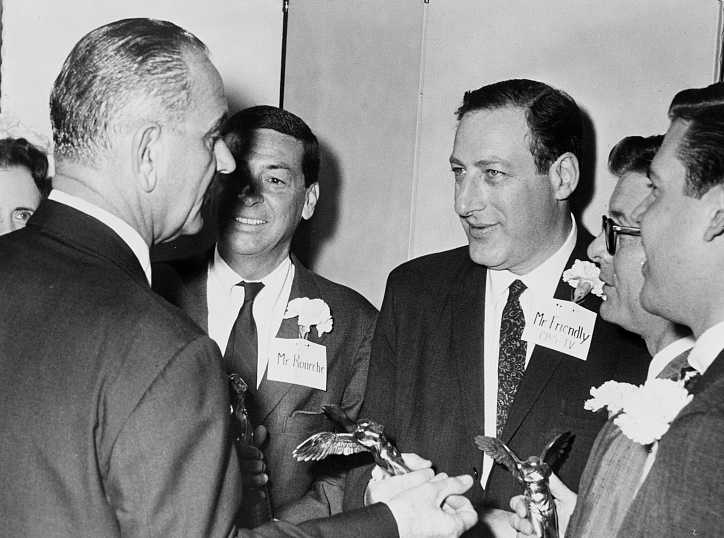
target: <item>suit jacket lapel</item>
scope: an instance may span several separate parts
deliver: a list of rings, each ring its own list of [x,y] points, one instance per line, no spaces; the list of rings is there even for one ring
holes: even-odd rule
[[[457,368],[458,386],[466,414],[465,419],[468,432],[483,432],[484,423],[483,396],[483,340],[486,269],[470,261],[465,266],[457,285],[453,289],[449,300],[451,331],[451,355],[454,359]]]
[[[534,406],[536,401],[548,384],[562,361],[563,355],[559,352],[542,346],[536,345],[516,394],[507,422],[502,435],[502,441],[507,442],[514,435]],[[587,260],[586,250],[593,237],[579,226],[576,244],[563,270],[571,267],[576,259]],[[571,301],[573,288],[560,278],[554,294],[554,298]],[[579,304],[597,312],[601,300],[589,293]]]
[[[284,397],[290,398],[301,397],[308,393],[311,389],[305,386],[268,380],[266,374],[259,389],[257,402],[260,420],[265,421],[268,416],[279,404]],[[295,268],[295,273],[288,301],[301,297],[317,298],[321,297],[321,293],[313,278],[313,274],[302,265],[296,257],[292,255],[292,261]],[[299,337],[297,318],[283,319],[277,334],[277,338],[293,339]],[[314,335],[316,336],[315,329],[311,329],[309,337],[310,340],[315,340]]]

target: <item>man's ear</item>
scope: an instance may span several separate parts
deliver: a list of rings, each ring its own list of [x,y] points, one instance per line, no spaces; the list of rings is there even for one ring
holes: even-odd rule
[[[572,152],[566,152],[558,157],[550,166],[548,174],[556,200],[565,200],[569,198],[575,190],[578,184],[580,171],[577,157]]]
[[[319,183],[315,182],[306,188],[305,199],[304,205],[302,213],[302,218],[305,220],[309,220],[313,216],[319,196]]]
[[[709,242],[719,237],[724,237],[724,185],[718,184],[709,189],[702,197],[702,202],[707,203],[707,210],[710,216],[707,227],[704,233],[704,240]]]
[[[157,124],[148,124],[138,129],[134,134],[132,141],[132,152],[133,170],[140,179],[142,187],[145,192],[152,192],[157,185],[162,152],[161,143],[161,126]]]

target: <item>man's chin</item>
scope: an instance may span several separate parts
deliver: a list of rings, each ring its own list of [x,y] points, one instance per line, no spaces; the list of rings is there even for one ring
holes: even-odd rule
[[[497,269],[504,264],[503,258],[493,245],[487,243],[483,245],[478,242],[470,242],[468,250],[470,258],[474,263],[491,268]]]
[[[642,288],[639,296],[640,302],[643,308],[650,313],[657,315],[661,315],[662,307],[659,293],[658,295],[649,280],[649,279],[646,280]]]
[[[203,219],[200,217],[196,219],[187,223],[180,229],[171,234],[170,236],[161,240],[160,242],[168,242],[177,239],[181,236],[188,235],[195,235],[201,232],[203,228],[204,223]]]

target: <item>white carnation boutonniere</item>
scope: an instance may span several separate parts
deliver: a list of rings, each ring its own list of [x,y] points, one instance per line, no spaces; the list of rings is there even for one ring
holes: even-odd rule
[[[562,280],[574,288],[573,295],[573,302],[578,303],[582,301],[590,292],[599,297],[603,297],[603,282],[599,279],[600,269],[593,262],[578,260],[574,261],[573,266],[562,273]]]
[[[312,326],[315,326],[318,337],[320,337],[325,333],[331,332],[333,325],[333,321],[329,307],[325,301],[319,298],[313,299],[303,297],[291,300],[288,304],[284,315],[284,319],[298,317],[299,336],[303,339],[308,339],[309,334]]]
[[[608,381],[598,388],[592,387],[590,393],[592,397],[584,403],[585,409],[595,412],[606,407],[610,417],[614,417],[614,422],[628,438],[642,445],[649,445],[659,440],[666,432],[674,419],[693,397],[684,386],[684,380],[679,381],[655,378],[640,386],[612,381]]]

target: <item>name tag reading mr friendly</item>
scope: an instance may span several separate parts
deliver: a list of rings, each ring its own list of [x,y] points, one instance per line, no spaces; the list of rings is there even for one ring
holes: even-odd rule
[[[275,338],[272,343],[268,362],[267,379],[301,385],[326,391],[327,370],[326,347],[303,339],[291,339]]]
[[[535,307],[533,320],[527,321],[522,335],[522,339],[534,344],[543,346],[575,357],[585,361],[589,351],[596,318],[596,313],[569,301],[553,299],[549,305]]]

